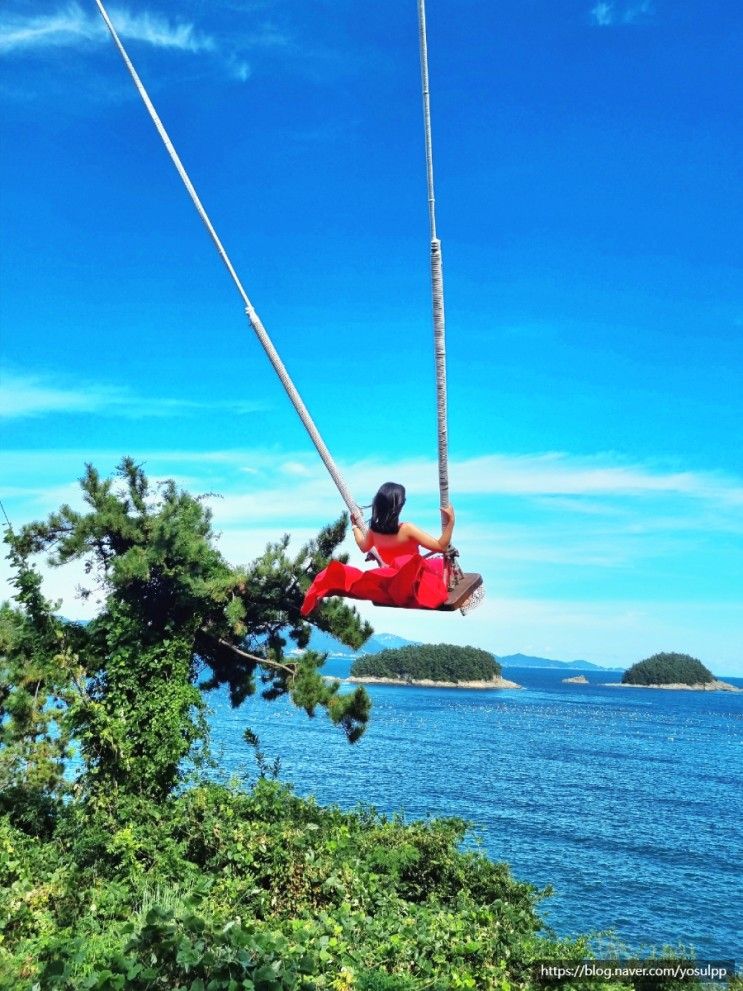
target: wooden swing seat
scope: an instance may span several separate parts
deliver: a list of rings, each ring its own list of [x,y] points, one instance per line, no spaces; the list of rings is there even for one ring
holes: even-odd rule
[[[460,579],[450,591],[446,601],[435,609],[425,611],[440,611],[449,612],[459,610],[470,597],[483,583],[482,575],[475,573],[464,573]],[[414,606],[383,605],[379,603],[374,603],[375,606],[382,608],[422,608]]]

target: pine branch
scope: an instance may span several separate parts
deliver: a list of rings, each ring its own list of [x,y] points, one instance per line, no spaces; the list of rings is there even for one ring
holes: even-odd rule
[[[245,652],[228,641],[210,634],[203,627],[199,632],[201,636],[218,645],[231,651],[243,659],[248,660],[262,666],[283,671],[293,678],[297,675],[297,667],[282,664],[263,657]]]

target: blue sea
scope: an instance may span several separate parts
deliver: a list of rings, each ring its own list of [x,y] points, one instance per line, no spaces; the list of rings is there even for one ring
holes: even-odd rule
[[[241,735],[248,726],[258,734],[267,757],[281,757],[281,777],[299,793],[347,808],[363,803],[386,813],[401,812],[408,818],[457,815],[472,822],[472,836],[493,859],[506,861],[517,878],[555,889],[552,897],[541,903],[542,918],[560,935],[609,932],[637,953],[669,945],[695,948],[698,958],[743,958],[743,695],[604,687],[619,673],[588,672],[589,685],[562,684],[566,671],[511,668],[503,673],[526,690],[485,691],[389,686],[370,686],[374,713],[364,738],[352,747],[322,714],[311,720],[284,700],[268,704],[257,697],[233,712],[225,696],[211,695],[214,748],[226,772],[256,777],[255,762]],[[348,675],[349,661],[330,658],[324,672],[340,677]],[[725,679],[742,686],[742,679]]]

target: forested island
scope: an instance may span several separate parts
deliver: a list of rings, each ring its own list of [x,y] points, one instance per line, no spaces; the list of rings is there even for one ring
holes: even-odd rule
[[[477,688],[519,688],[516,684],[502,678],[500,665],[492,654],[479,648],[446,644],[421,644],[386,650],[375,655],[358,657],[352,664],[350,681],[356,683],[378,683]]]
[[[740,691],[737,687],[725,682],[717,680],[705,665],[698,659],[686,654],[666,652],[661,652],[637,663],[624,672],[621,686],[675,689]]]

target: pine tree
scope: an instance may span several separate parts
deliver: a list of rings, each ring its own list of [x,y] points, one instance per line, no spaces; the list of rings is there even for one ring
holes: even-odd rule
[[[371,704],[363,688],[342,696],[338,682],[326,682],[319,671],[325,657],[306,650],[298,661],[285,657],[287,642],[305,649],[312,629],[299,612],[311,576],[326,565],[345,535],[346,517],[342,517],[291,556],[287,534],[246,567],[232,567],[217,549],[210,511],[203,499],[179,490],[172,480],[152,487],[141,467],[124,458],[113,479],[103,479],[91,464],[80,481],[87,510],[79,513],[66,504],[46,520],[27,525],[19,533],[5,532],[15,573],[16,605],[0,608],[0,789],[8,796],[15,787],[34,788],[40,798],[65,789],[64,768],[74,742],[83,764],[77,787],[99,793],[131,792],[156,798],[166,796],[176,787],[181,761],[207,740],[204,693],[225,685],[234,707],[259,690],[268,701],[287,695],[311,716],[322,708],[352,743],[364,732]],[[30,559],[43,552],[53,567],[83,560],[88,583],[79,593],[101,603],[96,619],[86,625],[64,620],[43,596],[41,579]],[[314,613],[310,622],[352,647],[359,648],[372,632],[356,611],[341,600],[331,600]]]

